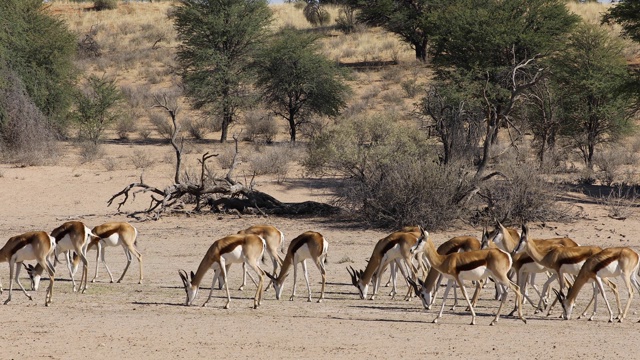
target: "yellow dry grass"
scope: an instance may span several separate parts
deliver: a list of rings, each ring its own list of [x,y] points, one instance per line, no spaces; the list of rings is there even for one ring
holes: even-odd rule
[[[61,1],[51,3],[50,11],[63,19],[80,40],[91,31],[95,31],[95,39],[101,50],[100,56],[77,60],[77,66],[86,74],[106,74],[115,78],[119,84],[136,92],[150,94],[158,90],[172,87],[179,83],[179,79],[175,74],[175,52],[178,45],[177,37],[171,21],[167,16],[174,2],[120,2],[117,9],[96,12],[87,10],[91,4]],[[375,28],[347,35],[333,30],[321,30],[324,35],[320,40],[321,50],[328,58],[337,62],[352,63],[375,61],[396,61],[400,65],[354,71],[348,81],[354,91],[348,102],[347,111],[351,114],[373,111],[392,111],[401,118],[411,116],[415,100],[401,88],[402,81],[415,88],[425,83],[431,74],[424,65],[416,63],[413,51],[395,35]],[[270,5],[274,13],[273,31],[287,26],[299,29],[313,29],[302,14],[302,9],[292,4]],[[144,103],[135,113],[139,126],[140,137],[146,137],[153,127],[148,120],[150,104]],[[334,25],[339,12],[339,7],[327,6],[331,19],[329,26]],[[186,111],[183,116],[195,118],[202,114]],[[286,139],[288,135],[285,125],[279,139]],[[182,109],[188,109],[183,98]],[[156,131],[150,137],[160,137]],[[211,138],[220,136],[212,133]]]

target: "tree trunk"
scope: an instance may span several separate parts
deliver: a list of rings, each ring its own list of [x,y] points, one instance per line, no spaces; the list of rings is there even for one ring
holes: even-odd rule
[[[427,42],[425,39],[424,41],[420,43],[416,42],[413,43],[414,49],[415,47],[415,52],[416,60],[423,62],[423,63],[427,61]]]
[[[221,126],[221,137],[220,141],[221,143],[225,143],[227,139],[228,133],[228,128],[232,120],[232,118],[230,114],[227,114],[223,115],[223,118]]]
[[[290,127],[290,139],[291,143],[295,143],[296,139],[296,131],[295,114],[295,110],[291,108],[289,110],[289,119],[288,119]]]

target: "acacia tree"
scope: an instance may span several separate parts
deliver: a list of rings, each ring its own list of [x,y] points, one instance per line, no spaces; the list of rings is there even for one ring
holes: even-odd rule
[[[31,100],[50,122],[61,127],[72,101],[73,88],[72,84],[76,75],[73,62],[76,46],[76,38],[63,21],[50,16],[42,0],[2,0],[0,4],[0,70],[4,68],[17,75]],[[9,86],[12,82],[0,80],[0,87]],[[0,122],[4,111],[0,103]]]
[[[562,100],[561,106],[566,121],[565,134],[572,138],[577,148],[581,151],[585,164],[591,169],[593,156],[597,145],[604,142],[615,141],[631,127],[631,120],[636,110],[630,93],[626,91],[631,80],[623,53],[623,44],[616,38],[611,37],[606,30],[593,25],[583,24],[571,35],[568,48],[553,59],[554,81]]]
[[[402,0],[345,0],[360,11],[357,15],[359,21],[375,26],[380,26],[388,31],[397,35],[415,50],[416,59],[424,62],[427,58],[427,47],[431,33],[430,26],[430,17],[433,10],[441,0],[416,0],[412,1]]]
[[[316,36],[287,29],[276,36],[260,53],[255,64],[257,72],[257,86],[262,89],[263,95],[266,103],[276,115],[286,119],[289,125],[291,142],[295,142],[297,129],[302,124],[310,120],[311,115],[336,116],[345,104],[345,98],[348,92],[348,87],[343,83],[339,69],[330,61],[320,54],[315,44]]]
[[[484,174],[493,154],[492,148],[496,144],[499,129],[513,126],[510,115],[523,95],[542,78],[546,69],[542,59],[560,49],[564,37],[578,21],[578,17],[569,13],[562,0],[512,0],[508,1],[492,0],[455,0],[441,4],[431,18],[433,29],[430,49],[438,83],[457,88],[472,102],[481,104],[484,117],[483,139],[480,144],[482,151],[476,162],[476,172],[470,187],[470,193],[476,190],[479,182],[491,175]]]
[[[92,142],[97,145],[105,129],[114,122],[120,114],[113,108],[122,100],[122,95],[117,86],[115,79],[110,79],[92,75],[87,78],[87,83],[84,89],[80,90],[77,95],[76,104],[77,109],[73,112],[72,116],[80,128],[80,136],[85,137]]]
[[[233,122],[238,111],[249,103],[249,94],[247,86],[252,81],[252,68],[248,66],[257,47],[264,42],[269,31],[268,26],[272,19],[272,13],[266,0],[181,0],[173,13],[174,25],[182,42],[177,51],[177,59],[180,66],[182,78],[186,86],[186,94],[196,109],[211,107],[221,116],[221,142],[226,142],[229,126]]]
[[[637,42],[640,42],[640,2],[636,1],[622,1],[617,4],[609,8],[609,9],[602,19],[603,23],[617,23],[622,26],[624,34]]]

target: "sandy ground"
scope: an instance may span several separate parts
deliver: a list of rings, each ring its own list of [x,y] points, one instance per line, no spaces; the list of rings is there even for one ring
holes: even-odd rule
[[[0,328],[0,359],[68,358],[188,359],[209,357],[230,358],[416,358],[420,357],[457,358],[637,358],[640,301],[633,302],[627,322],[610,324],[603,302],[595,321],[558,319],[559,307],[550,318],[534,315],[531,306],[525,307],[528,324],[504,316],[497,326],[488,326],[499,304],[492,299],[492,290],[484,289],[477,310],[479,316],[476,326],[469,326],[470,316],[460,305],[454,312],[447,310],[439,324],[431,324],[436,310],[425,311],[419,301],[390,300],[387,287],[375,301],[360,300],[344,267],[364,268],[373,246],[386,233],[330,219],[304,218],[299,219],[199,215],[195,216],[166,216],[158,221],[134,222],[139,231],[139,248],[143,255],[145,277],[143,285],[137,285],[138,267],[134,260],[122,284],[111,284],[103,267],[97,282],[84,294],[73,293],[65,266],[58,267],[52,307],[44,307],[44,284],[31,301],[19,292],[15,292],[11,303],[0,308],[5,323]],[[224,291],[217,291],[208,307],[184,307],[185,293],[177,273],[178,269],[195,270],[207,249],[214,240],[257,223],[270,223],[281,229],[289,240],[308,229],[321,232],[329,241],[327,301],[306,303],[306,289],[301,278],[296,301],[276,300],[273,291],[266,292],[262,307],[252,309],[255,288],[251,283],[244,291],[232,290],[231,308],[224,311]],[[106,203],[110,196],[140,176],[140,170],[124,164],[133,149],[125,145],[108,145],[106,156],[123,163],[117,170],[106,171],[99,161],[82,165],[70,154],[56,166],[18,168],[0,164],[0,226],[4,239],[31,230],[51,230],[66,220],[79,218],[91,227],[107,221],[129,220]],[[638,247],[637,235],[640,225],[635,217],[622,221],[608,219],[605,209],[579,194],[570,194],[584,210],[584,218],[571,224],[531,224],[531,232],[534,237],[569,235],[582,244]],[[300,186],[295,179],[280,185],[265,177],[258,182],[259,188],[287,201],[321,200],[331,195],[322,189]],[[171,176],[170,165],[160,164],[168,149],[152,145],[148,149],[159,161],[144,173],[146,182],[159,185],[168,183]],[[107,260],[116,277],[120,276],[126,259],[121,249],[107,248]],[[480,235],[480,229],[465,228],[432,234],[437,244],[455,235]],[[318,270],[309,267],[314,299],[318,297],[320,288]],[[212,275],[210,271],[196,300],[199,306],[206,300]],[[240,285],[240,267],[234,266],[229,275],[233,290]],[[143,208],[148,201],[142,197],[123,209],[129,211]],[[291,275],[285,285],[283,298],[288,299],[293,284]],[[4,264],[0,276],[8,289],[8,268]],[[90,256],[90,277],[94,274],[95,256],[92,250]],[[586,305],[587,292],[582,292],[577,309]],[[515,297],[511,295],[506,306],[510,311]],[[27,286],[28,280],[23,273],[22,282]]]

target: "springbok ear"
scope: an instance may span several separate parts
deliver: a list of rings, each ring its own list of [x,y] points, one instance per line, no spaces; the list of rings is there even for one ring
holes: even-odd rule
[[[418,278],[418,283],[421,285],[419,286],[426,287],[426,285],[424,281],[422,279]]]
[[[273,281],[275,282],[276,281],[276,277],[268,272],[265,272],[265,275]]]
[[[193,271],[190,272],[190,275],[191,283],[195,277],[195,275]]]

